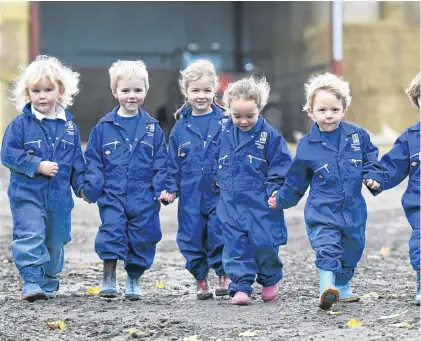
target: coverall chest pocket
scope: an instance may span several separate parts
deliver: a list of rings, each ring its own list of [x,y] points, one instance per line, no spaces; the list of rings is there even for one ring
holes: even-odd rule
[[[229,156],[227,153],[218,159],[218,172],[219,182],[220,186],[222,186],[228,182],[229,182],[230,178],[230,167]]]
[[[409,176],[411,180],[413,179],[417,179],[419,184],[420,179],[419,177],[420,173],[419,173],[421,156],[420,152],[412,153],[415,150],[412,150],[412,152],[410,148],[411,155],[410,156],[410,163]]]
[[[192,155],[191,155],[193,151],[193,146],[191,141],[187,141],[182,143],[178,146],[177,155],[182,165],[185,164],[186,164],[191,161]]]
[[[257,174],[261,173],[266,174],[267,172],[267,166],[268,164],[266,160],[260,155],[258,156],[253,154],[247,153],[246,155],[247,161],[246,163],[248,167],[246,167],[246,171],[247,175],[254,177]]]
[[[336,178],[335,174],[336,172],[331,163],[326,162],[322,164],[318,163],[317,163],[313,169],[313,183],[315,186],[326,187],[331,187],[336,186]]]
[[[117,141],[111,141],[106,143],[102,145],[102,151],[104,164],[105,166],[110,165],[118,165],[121,163],[122,145],[120,141],[116,140]]]
[[[64,164],[71,165],[73,164],[73,159],[75,147],[75,144],[73,140],[69,141],[71,140],[62,139],[59,143],[58,149],[59,155],[59,162]]]
[[[42,157],[42,152],[41,147],[43,140],[41,139],[30,139],[26,142],[24,142],[24,149],[26,154],[28,155],[32,155],[40,157]]]
[[[347,158],[348,160],[347,169],[349,173],[350,177],[351,180],[359,182],[362,181],[362,169],[363,171],[362,162],[362,154],[360,153],[349,153]]]
[[[155,149],[153,144],[150,142],[142,140],[141,142],[140,140],[140,147],[141,145],[139,157],[143,161],[145,162],[147,160],[152,161],[155,153]]]

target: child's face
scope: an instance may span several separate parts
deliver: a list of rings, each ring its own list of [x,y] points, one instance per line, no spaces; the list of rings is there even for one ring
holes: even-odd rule
[[[209,76],[204,76],[199,79],[190,83],[187,89],[187,99],[188,103],[192,106],[194,114],[208,114],[211,110],[211,105],[215,96],[215,91],[213,79]]]
[[[130,115],[134,115],[138,113],[139,107],[143,104],[146,94],[145,81],[141,78],[133,78],[131,79],[121,79],[117,82],[117,86],[113,94],[115,98],[119,101],[120,107],[124,113]]]
[[[255,101],[253,100],[236,99],[231,101],[230,106],[230,110],[232,117],[233,123],[240,129],[244,131],[249,131],[256,125],[258,118],[259,114],[259,110]]]
[[[312,118],[318,125],[321,130],[326,132],[330,132],[334,130],[338,127],[340,122],[343,118],[345,113],[342,100],[337,98],[335,95],[330,92],[323,90],[319,90],[316,94],[313,101],[313,106],[308,111],[308,116]]]
[[[47,116],[50,115],[55,115],[57,105],[59,100],[62,96],[62,92],[57,84],[43,77],[38,83],[29,85],[28,88],[28,92],[30,101],[37,111]]]

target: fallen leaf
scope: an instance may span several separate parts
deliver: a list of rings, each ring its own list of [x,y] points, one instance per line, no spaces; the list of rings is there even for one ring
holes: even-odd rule
[[[3,264],[8,264],[9,262],[9,260],[8,259],[4,259],[3,262]]]
[[[403,328],[412,329],[412,325],[408,323],[404,322],[400,323],[393,324],[394,327],[399,328]]]
[[[199,340],[197,335],[191,335],[193,336],[185,337],[184,336],[184,341],[201,341],[200,338]]]
[[[379,296],[380,295],[376,292],[371,292],[367,293],[361,296],[364,297],[373,297],[378,298]]]
[[[85,269],[89,268],[89,265],[85,264],[80,264],[79,268],[81,269]]]
[[[346,324],[347,327],[352,328],[359,327],[363,324],[361,322],[355,319],[350,319],[352,320],[349,320]]]
[[[377,319],[380,320],[391,319],[396,318],[406,313],[406,311],[404,311],[400,313],[391,314],[393,315],[383,316],[381,316]]]
[[[87,292],[87,293],[91,295],[95,295],[99,294],[100,290],[100,286],[95,286],[97,287],[88,287]]]
[[[165,285],[159,281],[155,281],[157,282],[155,284],[156,288],[160,289],[164,289],[165,287]]]
[[[343,313],[340,311],[328,311],[328,315],[340,315]]]
[[[380,252],[382,256],[387,256],[390,252],[390,247],[382,247]]]
[[[388,293],[387,296],[391,298],[405,297],[406,295],[407,294],[402,294]]]
[[[57,329],[64,330],[66,328],[66,324],[61,320],[57,320],[59,321],[49,322],[46,324],[52,329]]]
[[[256,336],[256,331],[248,331],[240,333],[239,334],[238,336],[241,337],[252,337]]]

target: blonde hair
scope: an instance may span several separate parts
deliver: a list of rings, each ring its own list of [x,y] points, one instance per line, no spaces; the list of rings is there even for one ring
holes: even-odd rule
[[[250,100],[254,100],[260,112],[264,108],[267,103],[270,91],[270,86],[265,77],[259,79],[252,77],[244,78],[238,81],[229,84],[223,95],[223,101],[226,107],[231,108],[231,102],[237,99]]]
[[[45,79],[50,82],[57,85],[62,95],[58,102],[62,107],[66,108],[73,104],[73,98],[77,95],[79,91],[78,87],[79,83],[79,74],[63,64],[55,57],[44,55],[38,55],[36,59],[27,66],[20,66],[19,69],[20,72],[15,81],[10,92],[11,96],[10,99],[18,110],[22,110],[25,105],[30,102],[28,86],[31,85],[37,84],[40,80]]]
[[[411,82],[409,87],[405,91],[411,101],[416,107],[420,108],[418,101],[418,100],[420,96],[420,88],[421,72],[414,77],[414,78]]]
[[[179,86],[182,93],[187,98],[187,92],[188,88],[192,82],[200,79],[205,76],[210,76],[215,92],[218,87],[218,77],[216,71],[215,65],[211,61],[205,60],[196,60],[180,72]],[[186,99],[184,104],[175,112],[174,116],[177,121],[181,118],[181,111],[189,105]]]
[[[145,85],[146,93],[149,89],[149,77],[146,65],[143,61],[139,60],[133,61],[123,60],[119,60],[113,63],[109,70],[110,80],[110,85],[112,92],[116,91],[118,81],[122,79],[126,79],[139,78],[143,80]]]
[[[329,92],[336,96],[338,99],[342,100],[344,111],[346,111],[350,105],[352,98],[350,94],[350,88],[349,83],[342,78],[333,74],[327,72],[327,73],[320,75],[310,77],[305,86],[306,103],[302,110],[307,111],[313,107],[315,95],[321,90]]]

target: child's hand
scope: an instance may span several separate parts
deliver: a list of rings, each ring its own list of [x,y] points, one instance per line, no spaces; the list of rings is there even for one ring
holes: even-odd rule
[[[277,191],[276,191],[272,193],[271,197],[269,197],[268,202],[268,204],[271,209],[275,209],[277,208],[276,201],[276,197]]]
[[[380,184],[376,181],[372,179],[363,179],[363,183],[369,188],[373,190],[376,190],[380,188]]]
[[[58,164],[55,162],[45,161],[41,161],[37,169],[37,172],[46,176],[53,177],[57,174],[58,170]]]
[[[93,203],[88,200],[90,199],[87,199],[83,192],[83,188],[82,190],[81,188],[80,195],[84,201],[88,203],[89,204]]]
[[[176,193],[166,193],[166,199],[169,203],[173,203],[176,198]]]
[[[160,197],[157,199],[160,200],[162,202],[166,202],[171,203],[175,200],[176,194],[174,193],[169,193],[165,190],[164,189],[161,193]]]

